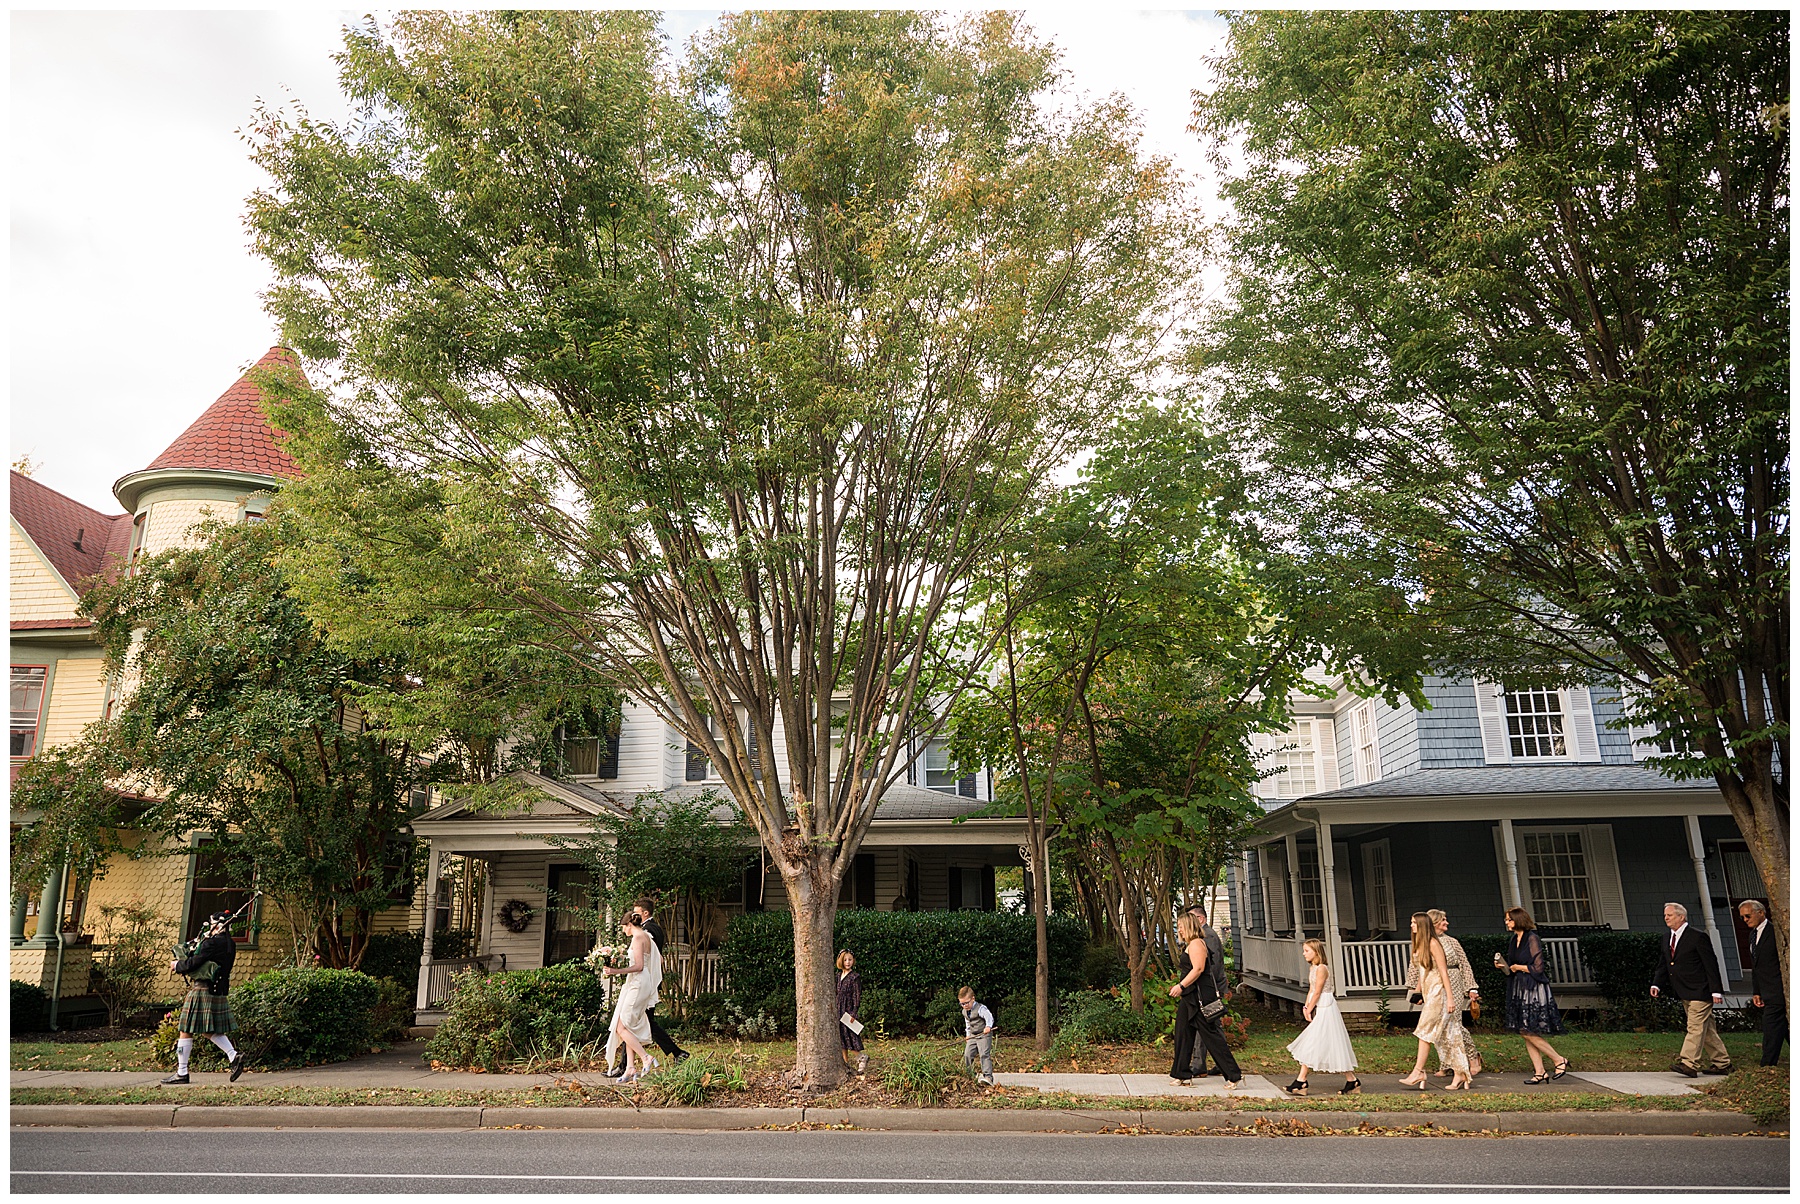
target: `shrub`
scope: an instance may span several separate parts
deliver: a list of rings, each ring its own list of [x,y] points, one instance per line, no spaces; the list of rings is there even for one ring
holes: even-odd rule
[[[699,1035],[722,1032],[728,1017],[728,998],[723,992],[702,992],[687,1002],[678,1029],[684,1035],[690,1032]]]
[[[882,1067],[881,1078],[884,1087],[914,1103],[923,1106],[935,1105],[940,1101],[952,1077],[960,1073],[962,1068],[942,1052],[928,1048],[912,1047],[886,1062]]]
[[[313,1065],[343,1060],[369,1051],[375,1040],[370,1027],[382,994],[376,980],[358,970],[316,969],[277,969],[256,976],[231,992],[231,1006],[239,1026],[254,1045],[259,1066],[268,1067]]]
[[[457,976],[445,1018],[427,1046],[427,1057],[450,1066],[478,1066],[493,1072],[508,1063],[534,1057],[565,1058],[569,1050],[585,1048],[604,1036],[608,1010],[600,977],[580,962],[536,969],[486,975],[473,971]]]
[[[883,988],[864,989],[858,1017],[870,1028],[884,1035],[913,1032],[920,1024],[922,1013],[915,1000],[905,992]]]
[[[956,988],[945,987],[930,998],[924,1009],[922,1020],[922,1030],[927,1036],[948,1037],[962,1036],[965,1030],[965,1023]]]
[[[170,930],[156,911],[139,902],[100,906],[100,935],[102,942],[90,977],[90,991],[106,1005],[109,1024],[115,1026],[153,998],[153,988],[165,958]]]
[[[1004,999],[995,1011],[996,1028],[1010,1035],[1031,1035],[1035,1033],[1036,1023],[1035,994],[1029,992],[1016,992]]]
[[[1506,934],[1477,933],[1457,936],[1469,959],[1482,1002],[1484,1025],[1501,1026],[1504,1021],[1507,989],[1505,972],[1493,966],[1494,953],[1503,951],[1509,938]]]
[[[877,989],[904,997],[919,1014],[941,990],[970,984],[984,1002],[1033,991],[1036,961],[1035,922],[1031,916],[994,912],[886,912],[848,909],[837,914],[833,948],[854,950],[867,997]],[[747,1013],[766,1007],[790,1032],[794,974],[791,914],[772,910],[732,917],[721,950],[721,968],[730,984],[730,997]],[[1051,990],[1074,990],[1081,982],[1085,937],[1082,925],[1066,916],[1049,917]],[[784,1011],[772,1006],[782,998],[789,1001]]]
[[[1672,1031],[1686,1027],[1678,1004],[1670,998],[1651,999],[1647,994],[1660,960],[1665,936],[1644,932],[1598,932],[1579,936],[1578,947],[1606,1004],[1599,1017],[1602,1026],[1627,1030]]]
[[[27,1032],[39,1032],[47,1029],[49,1000],[48,995],[40,986],[19,980],[11,980],[11,1030],[15,1035]]]
[[[423,930],[381,933],[370,936],[359,970],[373,977],[390,979],[405,985],[417,983],[423,948]],[[477,946],[476,932],[464,929],[447,929],[438,932],[434,938],[434,957],[447,959],[471,956]]]
[[[1148,1011],[1142,1014],[1130,1012],[1128,998],[1115,991],[1079,991],[1067,993],[1059,999],[1059,1029],[1048,1056],[1054,1060],[1093,1045],[1134,1043],[1152,1040],[1163,1031],[1155,1014]]]
[[[1124,955],[1112,941],[1091,942],[1084,947],[1079,985],[1085,989],[1106,990],[1129,983],[1129,970]]]
[[[407,1038],[409,1030],[414,1023],[416,987],[387,978],[375,978],[378,994],[370,1021],[370,1036],[373,1043],[383,1045],[396,1043]]]

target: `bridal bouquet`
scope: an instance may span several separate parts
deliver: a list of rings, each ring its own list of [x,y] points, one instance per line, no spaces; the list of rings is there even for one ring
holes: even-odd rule
[[[586,958],[587,963],[597,974],[602,968],[623,969],[630,964],[630,951],[628,946],[603,945],[596,948]]]

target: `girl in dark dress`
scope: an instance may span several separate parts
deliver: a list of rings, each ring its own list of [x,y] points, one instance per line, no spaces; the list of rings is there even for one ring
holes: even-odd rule
[[[1216,984],[1206,966],[1207,952],[1199,920],[1191,914],[1183,914],[1178,922],[1178,934],[1184,945],[1178,960],[1178,980],[1168,992],[1179,1001],[1175,1025],[1174,1062],[1169,1076],[1179,1085],[1186,1085],[1192,1076],[1191,1065],[1195,1040],[1202,1042],[1225,1080],[1227,1091],[1236,1090],[1241,1085],[1242,1073],[1226,1041],[1217,1017],[1209,1018],[1202,1014],[1202,1006],[1218,999]]]
[[[1508,980],[1505,1028],[1523,1036],[1535,1073],[1527,1084],[1539,1084],[1562,1077],[1568,1072],[1569,1062],[1561,1057],[1545,1037],[1549,1034],[1559,1034],[1565,1031],[1551,990],[1541,942],[1529,913],[1522,908],[1513,908],[1506,913],[1505,925],[1512,934],[1502,957]],[[1546,1053],[1552,1061],[1552,1071],[1546,1074],[1543,1057]]]
[[[856,959],[850,951],[844,949],[837,957],[836,964],[839,974],[836,997],[836,1003],[840,1017],[846,1014],[860,1022],[858,1014],[862,990],[860,978],[854,968]],[[858,1056],[854,1071],[859,1074],[866,1072],[867,1062],[863,1035],[840,1020],[841,1055],[848,1069],[850,1062],[849,1055],[854,1050]]]

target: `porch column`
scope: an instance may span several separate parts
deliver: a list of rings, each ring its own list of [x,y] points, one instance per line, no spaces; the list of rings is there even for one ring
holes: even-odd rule
[[[24,929],[27,918],[28,897],[24,892],[14,894],[10,933],[10,945],[17,946],[25,942]]]
[[[54,947],[57,943],[58,930],[60,926],[63,898],[64,867],[59,863],[47,876],[40,898],[37,930],[29,944],[36,947]]]
[[[1510,890],[1510,897],[1507,901],[1508,908],[1523,906],[1523,897],[1518,870],[1518,857],[1514,829],[1510,818],[1502,818],[1500,822],[1503,855],[1506,866],[1506,881],[1502,882],[1503,891]]]
[[[479,934],[479,946],[476,952],[485,956],[491,949],[492,929],[494,918],[494,880],[495,858],[490,853],[483,861],[483,887],[481,903],[481,919],[477,927]]]
[[[425,885],[426,896],[424,918],[423,944],[416,998],[416,1009],[422,1012],[429,1006],[430,968],[432,963],[433,943],[437,909],[437,884],[441,867],[441,852],[434,841],[430,847]]]
[[[1343,965],[1343,952],[1335,893],[1335,872],[1330,823],[1321,817],[1317,823],[1320,854],[1322,902],[1326,930],[1325,935],[1326,948],[1333,971],[1332,978],[1335,996],[1343,997],[1347,993],[1342,973]]]
[[[1303,948],[1305,937],[1302,907],[1302,894],[1300,888],[1300,873],[1297,836],[1289,833],[1285,838],[1288,884],[1292,911],[1294,938],[1297,951]],[[1304,972],[1304,958],[1301,954],[1301,967]]]
[[[1729,964],[1725,959],[1721,935],[1717,927],[1705,865],[1704,848],[1697,815],[1690,814],[1684,817],[1688,844],[1692,860],[1704,924],[1714,948],[1720,969],[1721,987],[1730,988]]]

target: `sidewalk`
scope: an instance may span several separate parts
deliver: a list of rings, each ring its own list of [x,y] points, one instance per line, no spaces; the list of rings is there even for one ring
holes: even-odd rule
[[[492,1074],[464,1071],[433,1071],[422,1059],[423,1042],[410,1042],[383,1052],[329,1065],[271,1072],[248,1069],[237,1085],[247,1087],[406,1088],[440,1090],[524,1089],[574,1081],[593,1088],[614,1082],[598,1072],[551,1074]],[[996,1083],[1011,1088],[1028,1088],[1090,1096],[1198,1098],[1227,1096],[1224,1082],[1216,1075],[1193,1080],[1188,1087],[1176,1086],[1162,1074],[1045,1073],[998,1073]],[[1572,1069],[1561,1081],[1527,1086],[1521,1073],[1490,1073],[1478,1077],[1472,1094],[1504,1092],[1526,1094],[1578,1092],[1600,1095],[1667,1096],[1697,1094],[1696,1086],[1709,1080],[1690,1080],[1671,1072],[1583,1072]],[[12,1071],[9,1082],[16,1087],[139,1087],[158,1083],[166,1071],[57,1071]],[[1425,1093],[1402,1088],[1395,1075],[1364,1075],[1363,1093],[1439,1094],[1448,1080],[1433,1078]],[[1262,1075],[1247,1074],[1234,1098],[1269,1101],[1288,1098],[1278,1085]],[[1312,1099],[1334,1095],[1342,1084],[1342,1076],[1317,1074]],[[229,1078],[223,1071],[192,1074],[194,1085],[224,1086]],[[183,1089],[170,1087],[172,1098]]]

